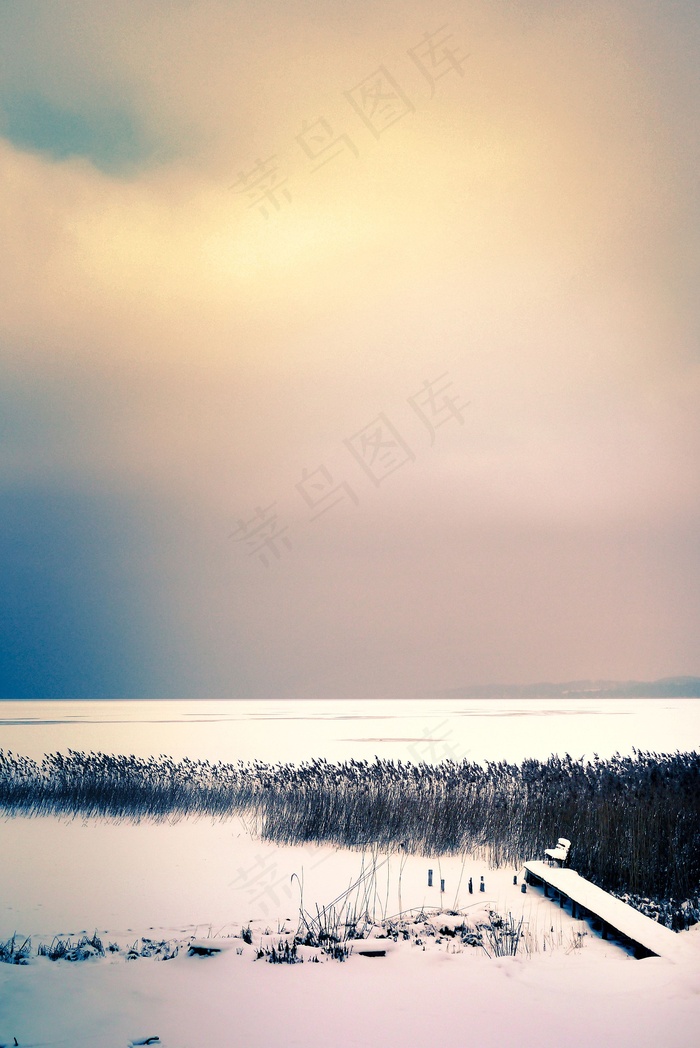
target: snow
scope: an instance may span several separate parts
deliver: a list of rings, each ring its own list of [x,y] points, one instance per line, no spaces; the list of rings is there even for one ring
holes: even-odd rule
[[[637,961],[614,940],[606,940],[534,887],[521,893],[522,870],[491,870],[476,856],[425,858],[352,852],[312,845],[280,848],[254,838],[241,819],[130,824],[78,819],[0,819],[0,942],[16,933],[33,938],[29,965],[0,964],[0,1045],[119,1048],[157,1037],[162,1048],[329,1048],[399,1045],[409,1048],[581,1048],[612,1044],[619,1048],[696,1048],[700,1025],[700,930],[674,937],[684,947],[673,960],[657,957]],[[4,703],[0,746],[37,757],[50,750],[70,748],[221,759],[304,760],[321,754],[329,759],[388,757],[405,760],[506,759],[571,752],[686,748],[699,742],[699,701],[533,702],[368,704],[94,703]],[[373,910],[377,920],[402,914],[405,927],[417,920],[413,936],[391,938],[376,924],[367,947],[386,950],[384,957],[351,956],[344,962],[309,963],[319,954],[311,945],[297,948],[305,963],[274,965],[257,958],[258,950],[297,932],[300,902],[311,915],[353,887],[350,902]],[[492,910],[524,919],[528,949],[515,957],[489,958],[480,948],[462,944],[459,928],[475,928]],[[119,952],[75,962],[36,957],[37,947],[58,935],[76,940],[96,933]],[[188,955],[190,941],[217,946],[212,956]],[[130,947],[150,956],[126,959]],[[181,944],[174,959],[159,960]]]
[[[50,751],[91,750],[148,757],[163,752],[178,760],[184,757],[229,761],[252,760],[301,762],[322,756],[331,761],[382,758],[414,762],[453,759],[520,761],[525,758],[546,758],[552,753],[592,756],[631,752],[631,747],[659,752],[689,749],[700,745],[700,699],[590,699],[447,700],[187,701],[100,701],[3,702],[0,711],[0,747],[37,759]]]
[[[0,824],[6,860],[0,869],[0,918],[3,936],[16,930],[33,936],[33,947],[57,934],[94,933],[122,947],[119,953],[74,963],[34,956],[27,966],[0,965],[0,1044],[9,1043],[109,1048],[157,1035],[164,1048],[227,1048],[234,1044],[320,1048],[395,1044],[460,1048],[464,1045],[573,1048],[614,1042],[617,1048],[666,1045],[695,1046],[700,1018],[700,936],[694,931],[683,934],[689,949],[676,963],[658,958],[636,961],[614,941],[605,941],[533,887],[521,893],[522,871],[490,870],[476,857],[427,858],[373,855],[316,847],[279,849],[253,839],[239,821],[188,820],[162,825],[10,818]],[[380,918],[405,910],[406,923],[420,918],[420,940],[385,939],[381,927],[344,962],[309,963],[315,949],[299,947],[304,964],[272,965],[256,957],[258,944],[268,945],[297,931],[300,894],[290,869],[303,881],[305,908],[313,914],[374,868],[352,897],[367,900]],[[492,958],[441,930],[475,926],[492,909],[525,917],[532,949],[514,958]],[[184,947],[172,961],[149,958],[127,961],[124,950],[140,937],[224,947],[211,956],[190,956]],[[237,869],[257,871],[258,882],[236,882]],[[385,949],[382,957],[359,956],[360,948]],[[427,887],[427,868],[434,869],[434,887]],[[271,857],[275,863],[274,879],[266,875]],[[249,927],[253,946],[240,938]],[[487,891],[477,890],[483,874]]]
[[[567,897],[583,906],[617,931],[651,950],[658,955],[672,959],[677,958],[685,944],[684,939],[608,893],[583,878],[574,869],[559,869],[550,867],[543,861],[530,861],[525,864],[535,877],[542,878]]]
[[[138,1036],[158,1035],[165,1048],[228,1048],[236,1044],[274,1048],[314,1048],[391,1045],[496,1048],[548,1048],[615,1044],[617,1048],[659,1047],[695,1048],[700,1016],[698,988],[679,982],[674,965],[656,958],[637,962],[610,950],[604,956],[590,951],[491,961],[476,954],[426,953],[402,943],[382,958],[351,957],[347,962],[272,966],[231,951],[209,958],[178,956],[174,961],[95,961],[73,966],[45,961],[22,969],[4,965],[0,971],[0,1042],[17,1034],[21,1045],[33,1042],[77,1048],[123,1046]]]

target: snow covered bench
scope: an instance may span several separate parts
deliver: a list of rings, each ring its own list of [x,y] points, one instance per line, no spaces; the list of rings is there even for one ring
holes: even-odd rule
[[[552,861],[556,862],[559,866],[563,867],[567,865],[569,853],[571,845],[571,841],[565,838],[559,838],[555,848],[545,849],[544,853],[551,866]]]

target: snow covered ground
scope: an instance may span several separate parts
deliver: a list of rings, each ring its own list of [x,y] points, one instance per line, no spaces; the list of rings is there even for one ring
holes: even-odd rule
[[[700,930],[684,933],[683,960],[633,959],[625,948],[602,938],[533,888],[521,893],[521,870],[489,870],[478,857],[427,858],[370,855],[313,846],[280,848],[255,839],[243,821],[184,820],[163,824],[21,818],[0,820],[0,943],[16,934],[33,939],[29,965],[0,964],[0,1044],[65,1048],[119,1048],[154,1035],[165,1048],[274,1048],[338,1048],[383,1046],[459,1048],[586,1048],[613,1045],[617,1048],[695,1048],[700,1041]],[[302,760],[321,755],[333,760],[379,756],[403,760],[508,759],[564,753],[689,749],[700,744],[700,702],[692,700],[577,702],[510,703],[323,704],[3,703],[0,747],[40,758],[44,752],[69,748],[230,760]],[[480,920],[489,908],[524,919],[528,948],[516,957],[495,958],[440,931],[448,916],[421,923],[410,939],[381,940],[385,957],[360,957],[357,944],[346,962],[330,961],[303,964],[273,965],[256,958],[257,947],[296,930],[301,899],[309,913],[339,897],[376,866],[349,897],[380,920],[413,908],[429,912],[464,911],[452,924]],[[37,947],[58,935],[76,940],[94,933],[120,951],[80,962],[36,957]],[[184,944],[174,959],[126,959],[126,950],[144,937]],[[188,956],[188,940],[224,939],[228,948],[213,956]]]
[[[502,1046],[696,1046],[700,1029],[700,932],[685,932],[689,957],[676,964],[656,958],[636,962],[622,946],[601,937],[532,887],[521,893],[521,870],[492,870],[472,856],[444,859],[375,855],[313,847],[280,849],[251,838],[241,821],[186,820],[160,825],[48,819],[9,819],[0,823],[4,854],[0,873],[0,937],[32,935],[33,958],[27,966],[0,964],[0,1044],[75,1046],[127,1046],[130,1040],[155,1036],[168,1048],[244,1045],[318,1048],[381,1045]],[[329,960],[292,965],[273,965],[255,957],[258,945],[292,937],[298,923],[301,881],[304,907],[311,913],[341,896],[365,873],[347,899],[372,910],[378,921],[414,907],[429,912],[461,910],[463,917],[433,918],[408,940],[381,939],[372,944],[386,949],[385,957],[361,957],[359,940],[345,963]],[[524,917],[529,946],[516,957],[494,958],[439,931],[441,925],[484,920],[489,909]],[[76,939],[97,931],[103,942],[121,946],[119,952],[81,962],[53,961],[36,955],[36,946],[58,934]],[[126,960],[126,949],[143,937],[181,942],[176,958]],[[230,947],[211,957],[188,956],[186,942],[212,936]],[[250,926],[253,946],[240,936]],[[406,913],[408,925],[420,916]]]
[[[636,962],[608,947],[517,959],[490,960],[473,953],[452,955],[447,950],[421,951],[408,945],[378,959],[353,956],[346,962],[273,966],[230,951],[211,958],[180,956],[169,962],[105,960],[77,964],[38,962],[25,968],[5,966],[0,971],[0,1037],[10,1044],[15,1034],[20,1044],[69,1045],[75,1048],[126,1046],[131,1038],[157,1035],[167,1048],[228,1048],[237,1044],[267,1048],[340,1048],[397,1045],[413,1048],[477,1046],[481,1048],[566,1048],[614,1045],[618,1048],[696,1048],[700,1018],[699,971],[677,971],[667,962],[652,959]]]

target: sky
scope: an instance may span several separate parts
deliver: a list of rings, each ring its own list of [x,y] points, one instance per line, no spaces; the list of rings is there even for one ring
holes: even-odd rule
[[[0,8],[0,698],[402,698],[479,684],[700,674],[698,171],[700,11],[690,0],[404,2],[237,0],[24,3]]]

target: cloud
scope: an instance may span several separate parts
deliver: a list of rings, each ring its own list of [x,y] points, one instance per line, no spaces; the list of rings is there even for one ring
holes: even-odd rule
[[[4,92],[0,97],[0,130],[8,141],[19,148],[44,153],[54,160],[63,160],[70,157],[85,157],[100,170],[111,173],[132,171],[157,155],[162,162],[163,156],[155,144],[146,143],[132,117],[124,111],[109,109],[98,111],[77,112],[62,108],[34,92]]]
[[[695,522],[698,493],[695,126],[690,117],[698,98],[688,41],[698,29],[684,7],[660,18],[644,5],[477,5],[468,12],[449,3],[439,18],[422,3],[356,7],[230,3],[119,3],[103,8],[77,3],[2,8],[0,96],[15,102],[0,154],[4,199],[0,236],[13,256],[0,285],[4,389],[0,481],[9,492],[22,483],[111,503],[140,526],[127,528],[148,592],[133,614],[150,608],[153,676],[135,675],[154,691],[172,692],[174,673],[191,694],[315,694],[458,686],[471,680],[635,676],[694,671],[688,640],[694,621],[678,565],[694,565],[687,539]],[[383,413],[414,454],[412,463],[375,486],[345,442]],[[236,522],[273,503],[293,540],[289,556],[267,567],[228,537]],[[347,97],[384,68],[412,104],[377,135]],[[431,437],[408,399],[445,372],[468,409]],[[322,468],[358,496],[314,522],[297,487],[305,471]],[[444,22],[465,62],[431,83],[408,53]],[[328,127],[339,151],[317,168],[298,140],[305,121]],[[654,575],[661,606],[637,580],[639,571]],[[626,559],[619,551],[629,542],[643,551]],[[272,158],[261,188],[250,183]]]

